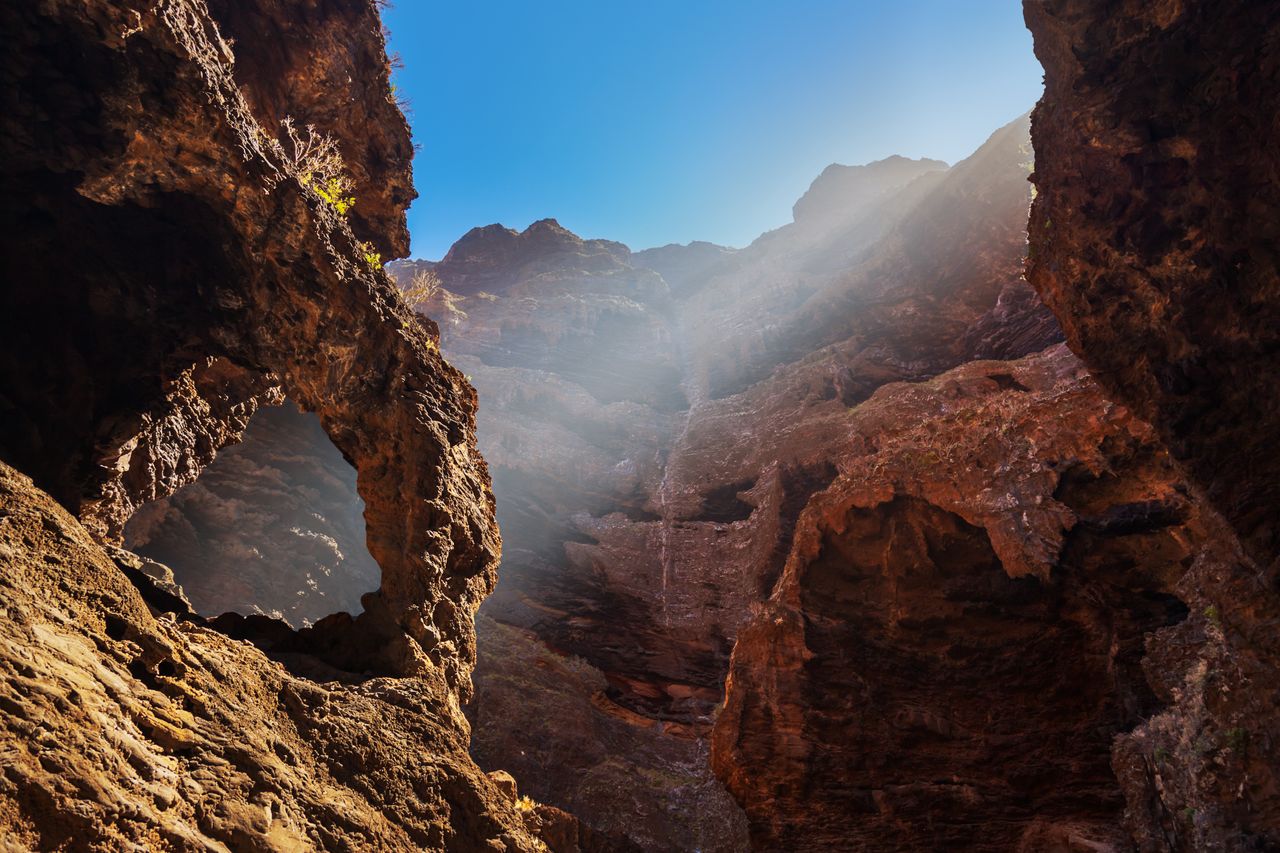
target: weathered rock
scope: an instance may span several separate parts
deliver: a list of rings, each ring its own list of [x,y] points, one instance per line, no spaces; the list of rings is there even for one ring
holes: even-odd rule
[[[0,294],[0,327],[10,356],[0,366],[0,452],[103,534],[114,538],[135,507],[189,482],[221,445],[238,437],[258,398],[282,389],[303,409],[316,412],[334,443],[355,468],[366,511],[368,549],[383,570],[379,590],[367,598],[357,635],[365,642],[344,667],[406,673],[442,666],[455,690],[465,696],[474,646],[471,614],[494,583],[498,542],[487,475],[470,437],[475,393],[440,357],[435,342],[368,257],[404,251],[411,146],[406,125],[387,89],[388,66],[375,8],[366,2],[326,2],[305,9],[274,2],[207,7],[199,0],[168,0],[162,3],[21,3],[5,6],[3,28],[14,36],[0,64],[6,98],[2,152],[7,195],[2,233],[12,286]],[[328,175],[350,179],[355,215],[321,194]],[[333,140],[342,159],[323,163],[313,148]],[[280,123],[295,119],[294,138]],[[331,642],[335,655],[350,644]]]
[[[1046,92],[1033,117],[1038,195],[1032,210],[1029,279],[1061,320],[1070,343],[1109,393],[1151,421],[1240,539],[1244,551],[1225,559],[1199,558],[1177,587],[1194,617],[1148,637],[1143,666],[1165,709],[1117,741],[1113,764],[1127,797],[1126,826],[1140,850],[1260,850],[1280,847],[1280,810],[1274,753],[1280,727],[1277,698],[1280,546],[1280,463],[1272,449],[1280,432],[1280,399],[1274,383],[1280,339],[1280,275],[1276,268],[1279,155],[1274,144],[1280,87],[1280,10],[1266,2],[1122,4],[1027,0],[1024,11],[1045,71]],[[1215,538],[1229,544],[1234,538],[1223,522]]]
[[[0,667],[6,671],[0,709],[0,814],[6,849],[543,849],[517,812],[467,756],[468,727],[459,704],[470,692],[475,609],[493,585],[499,544],[486,468],[473,443],[474,391],[440,356],[431,325],[408,310],[376,261],[407,249],[404,209],[411,197],[409,132],[387,89],[388,64],[375,5],[364,0],[119,3],[54,1],[9,3],[0,12],[7,47],[0,59],[4,104],[0,157],[6,191],[0,222],[6,284],[0,294],[0,455],[36,481],[0,464]],[[274,649],[275,660],[191,615],[165,570],[111,546],[138,507],[191,483],[222,446],[238,440],[259,404],[279,402],[282,393],[318,417],[326,433],[353,468],[366,506],[364,541],[382,573],[359,618],[334,617],[297,634],[272,619],[231,619],[228,628]]]
[[[1071,345],[1110,392],[1155,425],[1260,563],[1275,573],[1280,555],[1280,456],[1273,451],[1280,429],[1280,276],[1275,257],[1280,240],[1280,119],[1280,9],[1265,0],[1101,4],[1071,0],[1026,0],[1025,13],[1045,75],[1045,94],[1034,114],[1037,197],[1029,224],[1033,251],[1028,277],[1062,322]]]
[[[534,634],[482,618],[478,627],[480,653],[475,700],[472,707],[474,758],[483,766],[502,765],[520,779],[522,789],[564,807],[576,815],[590,815],[590,829],[622,849],[739,851],[747,848],[746,824],[741,812],[708,769],[705,742],[677,723],[662,724],[618,705],[609,698],[606,676],[582,658],[567,658],[548,649]]]
[[[768,602],[738,636],[724,706],[713,733],[713,766],[748,812],[754,843],[766,849],[971,850],[1126,849],[1130,843],[1121,823],[1126,797],[1111,767],[1112,742],[1170,702],[1169,691],[1144,673],[1144,638],[1183,635],[1183,657],[1211,661],[1223,655],[1276,683],[1273,663],[1226,653],[1197,635],[1203,617],[1187,618],[1187,576],[1211,570],[1242,584],[1249,571],[1187,487],[1151,428],[1106,399],[1075,359],[1062,346],[1016,362],[973,362],[921,384],[884,386],[851,414],[845,440],[829,448],[841,475],[805,507],[783,575]],[[1229,756],[1222,775],[1259,792],[1271,785],[1273,771],[1261,768],[1265,747]],[[1121,738],[1121,757],[1150,742],[1141,734]],[[1221,804],[1207,823],[1241,816],[1242,810]],[[1240,703],[1265,702],[1265,689]],[[1271,733],[1273,720],[1254,722]]]
[[[466,731],[442,671],[423,678],[386,678],[319,684],[293,675],[254,647],[192,622],[153,617],[142,598],[86,529],[27,478],[0,462],[0,671],[0,734],[6,769],[0,780],[0,812],[6,849],[112,851],[124,849],[206,850],[397,849],[534,851],[539,849],[513,805],[467,757]]]

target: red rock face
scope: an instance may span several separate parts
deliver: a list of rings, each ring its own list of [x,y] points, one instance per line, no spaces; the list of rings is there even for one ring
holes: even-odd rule
[[[620,831],[647,849],[743,849],[743,818],[725,803],[705,768],[705,746],[739,627],[778,579],[802,507],[838,474],[832,451],[847,435],[850,410],[887,381],[924,379],[979,354],[1014,358],[1059,340],[1057,327],[1021,277],[1029,152],[1025,118],[998,132],[973,158],[956,166],[897,158],[865,167],[828,169],[797,207],[796,222],[738,251],[701,243],[631,253],[614,242],[581,239],[546,221],[521,234],[496,226],[471,231],[439,264],[416,262],[394,268],[403,286],[418,271],[435,271],[443,287],[420,306],[440,323],[442,348],[480,388],[479,438],[492,469],[506,546],[502,582],[484,610],[497,624],[481,647],[473,750],[485,767],[510,769],[535,797],[572,810],[591,826]],[[576,720],[567,730],[523,721],[529,705],[550,708],[550,718]],[[600,677],[556,680],[566,654]]]
[[[386,90],[387,63],[376,13],[368,3],[324,3],[305,13],[273,2],[225,9],[240,62],[201,2],[151,6],[58,4],[6,8],[5,29],[19,39],[3,60],[5,88],[26,94],[4,117],[5,180],[23,206],[8,206],[3,239],[24,287],[5,290],[0,307],[6,344],[26,357],[4,361],[0,382],[8,412],[0,438],[3,454],[107,536],[115,536],[138,504],[185,485],[223,443],[237,438],[259,395],[286,392],[300,407],[317,413],[329,437],[355,468],[367,512],[367,548],[382,568],[381,588],[367,601],[356,650],[348,637],[325,646],[343,667],[403,673],[441,666],[463,695],[474,650],[472,613],[494,582],[498,541],[485,469],[471,438],[475,393],[441,358],[427,327],[404,308],[389,281],[363,258],[368,252],[403,250],[410,147],[407,127]],[[314,160],[302,157],[280,122],[290,117],[306,142],[308,121],[337,145],[359,216],[345,216],[316,192]]]
[[[1104,399],[1073,357],[1061,347],[1015,362],[974,362],[922,384],[885,386],[851,414],[845,439],[831,448],[841,476],[809,502],[800,520],[786,568],[767,605],[738,638],[725,705],[713,734],[713,763],[751,817],[755,842],[767,849],[1044,849],[1050,838],[1124,847],[1120,816],[1125,802],[1110,767],[1111,740],[1158,707],[1140,667],[1143,635],[1187,615],[1173,587],[1207,542],[1172,464],[1148,427]]]
[[[1227,559],[1199,558],[1177,586],[1194,617],[1148,637],[1143,667],[1166,709],[1117,741],[1112,762],[1126,794],[1125,823],[1140,850],[1270,849],[1280,844],[1274,749],[1280,718],[1276,712],[1280,654],[1273,631],[1280,605],[1275,582],[1280,544],[1275,437],[1280,431],[1274,381],[1280,311],[1280,280],[1274,264],[1278,156],[1273,141],[1280,73],[1280,16],[1272,3],[1096,4],[1068,2],[1026,2],[1026,17],[1045,71],[1046,92],[1033,117],[1038,195],[1032,211],[1030,279],[1061,320],[1072,347],[1095,372],[1108,393],[1150,420],[1236,534],[1243,549]],[[1234,553],[1233,534],[1219,524],[1215,536]]]
[[[1275,144],[1280,106],[1280,16],[1269,2],[1088,3],[1028,1],[1025,14],[1045,71],[1046,91],[1033,119],[1038,194],[1030,224],[1034,252],[1028,277],[1063,323],[1073,347],[1112,393],[1154,424],[1262,566],[1273,566],[1280,552],[1280,458],[1271,449],[1280,427],[1275,378],[1280,347],[1280,277],[1273,257],[1280,238],[1280,155]]]

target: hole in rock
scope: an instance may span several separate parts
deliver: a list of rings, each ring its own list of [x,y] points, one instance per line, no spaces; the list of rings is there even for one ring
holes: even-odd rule
[[[125,528],[125,546],[140,555],[168,566],[198,613],[213,616],[228,612],[267,615],[302,629],[335,612],[361,613],[360,596],[380,586],[380,570],[365,546],[364,506],[356,491],[356,472],[329,440],[318,419],[289,403],[260,409],[249,424],[241,443],[223,448],[197,480],[168,497],[141,507]]]

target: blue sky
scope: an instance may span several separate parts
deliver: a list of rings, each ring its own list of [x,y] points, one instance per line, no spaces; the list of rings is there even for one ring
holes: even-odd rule
[[[636,249],[699,238],[741,247],[764,231],[789,222],[791,206],[828,163],[859,164],[894,154],[957,161],[972,152],[991,132],[1031,107],[1041,92],[1041,72],[1022,21],[1020,0],[792,0],[784,3],[747,0],[484,2],[401,0],[383,16],[405,67],[393,76],[398,92],[410,100],[409,118],[420,150],[415,161],[416,202],[408,215],[415,257],[437,258],[470,227],[497,222],[519,229],[548,216],[581,235],[621,240]]]

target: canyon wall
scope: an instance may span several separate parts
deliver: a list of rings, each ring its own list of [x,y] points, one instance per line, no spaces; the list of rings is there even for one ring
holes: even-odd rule
[[[1024,13],[1045,72],[1045,95],[1033,114],[1037,196],[1029,223],[1033,251],[1027,276],[1061,320],[1073,347],[1109,394],[1152,423],[1206,501],[1223,515],[1221,539],[1238,537],[1244,553],[1228,563],[1198,561],[1178,589],[1198,617],[1153,635],[1144,664],[1164,710],[1116,742],[1113,764],[1127,796],[1126,824],[1141,850],[1269,849],[1280,845],[1275,746],[1280,734],[1280,646],[1275,629],[1280,611],[1280,494],[1273,446],[1280,431],[1280,397],[1274,381],[1280,313],[1280,273],[1276,268],[1277,102],[1280,93],[1280,10],[1266,2],[1115,4],[1027,0]]]
[[[1046,78],[1046,99],[958,165],[902,158],[826,169],[794,207],[793,222],[738,250],[702,243],[637,251],[542,220],[519,232],[494,224],[468,232],[442,260],[379,264],[406,251],[403,211],[411,196],[408,131],[388,94],[385,49],[373,6],[348,0],[296,6],[167,0],[160,4],[16,4],[0,13],[15,46],[3,56],[6,289],[0,297],[0,465],[4,691],[0,719],[11,768],[0,780],[0,816],[20,847],[342,847],[553,850],[1265,850],[1280,845],[1275,746],[1280,737],[1275,464],[1265,451],[1278,419],[1268,373],[1277,317],[1272,225],[1276,13],[1264,4],[1026,2]]]
[[[1261,565],[1273,571],[1280,552],[1280,459],[1270,448],[1280,428],[1275,377],[1280,346],[1280,278],[1274,252],[1280,237],[1280,155],[1274,143],[1280,129],[1280,11],[1268,2],[1093,3],[1028,1],[1024,9],[1045,74],[1045,95],[1035,112],[1036,184],[1040,192],[1029,223],[1035,250],[1028,277],[1062,321],[1072,345],[1111,394],[1153,423]]]
[[[389,66],[375,5],[361,0],[310,3],[54,2],[5,4],[1,160],[6,191],[1,228],[6,284],[0,295],[0,458],[4,689],[0,725],[6,757],[0,800],[6,846],[44,849],[539,849],[555,814],[518,811],[513,796],[471,763],[460,703],[471,693],[475,609],[494,584],[499,544],[487,474],[473,441],[474,391],[440,356],[432,325],[406,308],[378,261],[407,250],[404,209],[412,197],[409,131],[388,90]],[[275,652],[232,639],[189,611],[163,570],[114,547],[136,509],[193,482],[222,446],[238,439],[258,407],[284,397],[311,413],[353,471],[365,509],[363,542],[380,569],[357,617],[335,615],[300,633],[266,620],[231,625]]]
[[[976,357],[1018,357],[1061,340],[1056,324],[1021,277],[1031,155],[1024,117],[997,132],[975,155],[957,166],[895,158],[865,166],[828,168],[796,206],[794,222],[739,251],[699,243],[634,252],[614,242],[579,238],[549,220],[520,232],[494,226],[472,230],[439,262],[401,262],[391,268],[403,287],[437,277],[418,307],[441,325],[441,347],[481,390],[478,437],[493,474],[505,544],[502,581],[484,608],[472,750],[483,766],[509,769],[538,797],[570,809],[588,824],[624,834],[646,849],[742,850],[747,844],[743,817],[707,772],[708,738],[724,697],[723,683],[740,626],[769,594],[783,568],[798,517],[811,496],[836,478],[851,411],[887,382],[924,380]],[[511,727],[510,714],[529,703],[547,708],[548,719]]]

